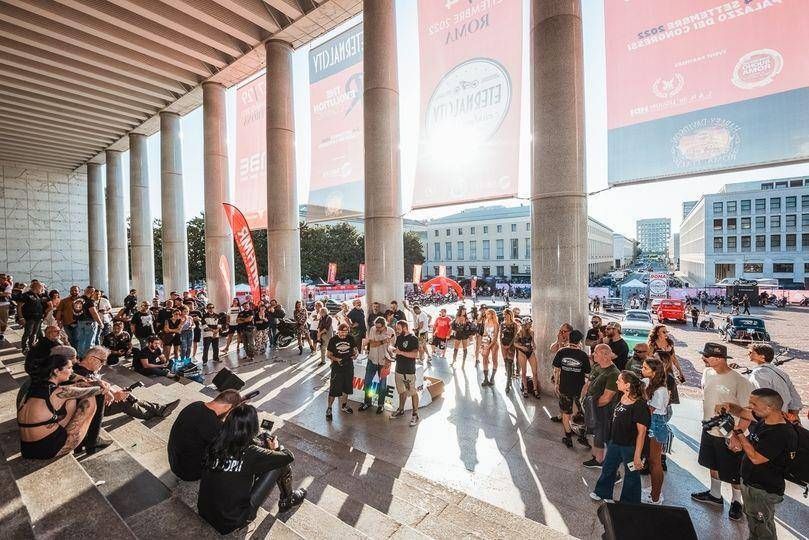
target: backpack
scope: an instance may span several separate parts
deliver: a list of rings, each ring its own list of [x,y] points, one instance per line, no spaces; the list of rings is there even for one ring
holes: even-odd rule
[[[792,460],[787,465],[785,473],[785,479],[798,485],[804,488],[804,497],[809,496],[809,431],[800,424],[793,424],[797,434],[798,441],[797,450]]]

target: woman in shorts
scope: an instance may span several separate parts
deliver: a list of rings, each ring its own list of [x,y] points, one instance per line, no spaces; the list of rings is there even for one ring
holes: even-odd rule
[[[672,433],[667,423],[671,413],[669,392],[666,385],[666,369],[663,363],[656,358],[648,358],[642,365],[642,374],[645,385],[645,395],[651,414],[651,422],[649,430],[649,468],[651,480],[651,490],[643,490],[643,503],[659,505],[663,503],[662,487],[664,479],[664,473],[662,465],[662,457],[668,451],[671,441]]]
[[[475,327],[475,368],[479,365],[482,354],[482,339],[484,331],[484,323],[485,313],[487,309],[485,306],[482,306],[474,319]]]
[[[505,364],[507,373],[507,378],[506,393],[510,393],[511,389],[514,370],[514,359],[516,351],[514,344],[519,327],[514,318],[513,311],[507,307],[503,313],[504,320],[500,327],[500,346],[503,360]],[[492,381],[494,378],[494,371],[492,374]]]
[[[535,350],[534,341],[534,336],[532,328],[532,320],[529,318],[524,318],[523,323],[517,333],[514,344],[521,377],[522,394],[525,399],[529,394],[527,380],[527,369],[530,364],[534,394],[537,399],[541,397],[540,390],[538,372],[538,363]]]
[[[483,317],[483,334],[481,339],[482,349],[484,380],[480,386],[493,386],[497,368],[498,354],[498,343],[500,335],[500,327],[497,316],[494,310],[488,309]],[[492,365],[491,374],[491,378],[489,378],[489,368],[490,364]]]
[[[468,320],[465,310],[459,310],[454,321],[451,325],[453,340],[453,358],[450,366],[454,366],[457,358],[458,349],[463,348],[462,365],[462,370],[465,366],[465,362],[467,357],[467,350],[469,337],[473,334],[473,329],[472,325]]]

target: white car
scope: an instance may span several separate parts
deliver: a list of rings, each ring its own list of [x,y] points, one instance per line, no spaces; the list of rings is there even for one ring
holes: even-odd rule
[[[647,310],[631,309],[626,311],[623,317],[622,325],[627,322],[646,322],[653,325],[653,321],[651,312]]]
[[[638,343],[646,343],[649,335],[654,325],[650,322],[634,320],[629,320],[621,323],[621,331],[623,339],[627,342],[630,352]]]

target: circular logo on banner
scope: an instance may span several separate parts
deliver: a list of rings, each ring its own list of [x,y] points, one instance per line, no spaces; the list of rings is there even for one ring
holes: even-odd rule
[[[736,87],[747,90],[769,85],[781,71],[783,67],[783,58],[780,53],[772,49],[762,49],[750,52],[741,57],[735,66],[731,80]]]
[[[472,143],[485,141],[492,137],[498,130],[509,110],[512,90],[510,77],[504,66],[495,60],[484,58],[474,58],[457,65],[444,75],[435,88],[428,102],[425,118],[426,135],[428,139],[442,139],[450,137]]]
[[[666,293],[668,287],[667,285],[667,281],[662,279],[655,279],[649,281],[649,290],[652,295],[662,295]]]
[[[672,151],[675,165],[683,167],[699,164],[719,163],[735,159],[740,142],[739,133],[740,129],[738,125],[731,121],[719,118],[704,118],[690,123],[682,128],[674,135]]]
[[[652,90],[655,96],[662,99],[673,97],[680,93],[684,85],[684,76],[680,73],[676,73],[669,79],[657,78],[652,86]]]

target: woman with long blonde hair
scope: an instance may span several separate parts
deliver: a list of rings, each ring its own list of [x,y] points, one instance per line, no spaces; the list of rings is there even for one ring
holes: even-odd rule
[[[494,310],[488,309],[483,317],[483,334],[481,340],[482,347],[483,365],[484,381],[480,384],[483,386],[493,386],[498,362],[498,342],[500,335],[500,325],[496,314]],[[491,373],[491,378],[489,378],[489,368],[490,362],[492,366]]]

